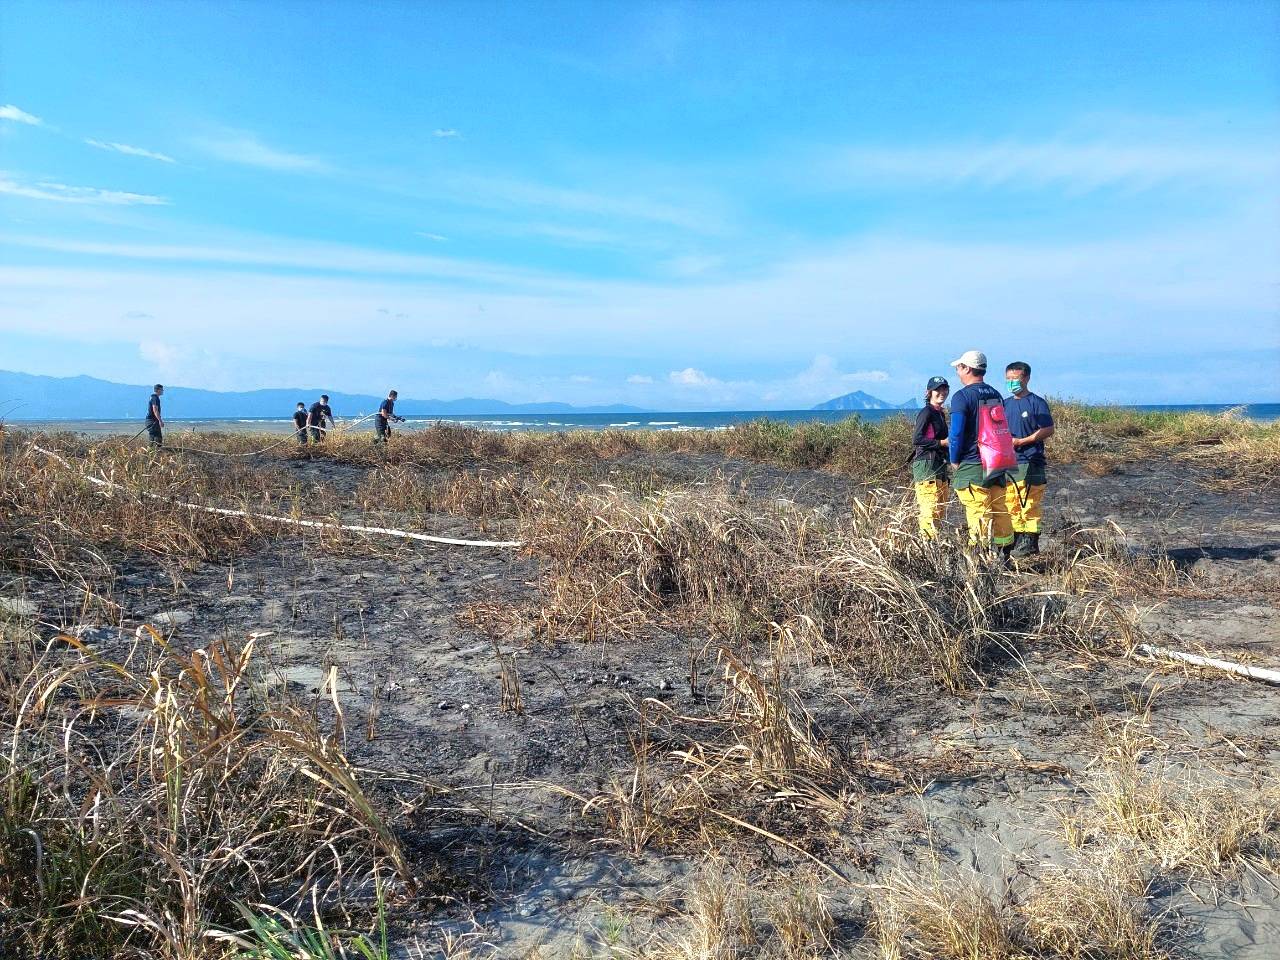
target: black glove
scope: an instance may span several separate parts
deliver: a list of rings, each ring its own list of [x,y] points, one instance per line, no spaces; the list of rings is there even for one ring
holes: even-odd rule
[[[398,415],[394,417],[395,422],[405,422],[406,418]]]

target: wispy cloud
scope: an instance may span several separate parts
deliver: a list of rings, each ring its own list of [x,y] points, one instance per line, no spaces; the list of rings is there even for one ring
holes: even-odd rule
[[[439,256],[418,255],[337,244],[295,242],[286,244],[275,238],[225,245],[114,243],[49,237],[0,234],[0,242],[33,249],[133,260],[191,264],[215,264],[229,267],[272,268],[301,273],[326,272],[376,276],[382,275],[441,280],[467,281],[494,287],[528,287],[546,291],[567,287],[570,281],[534,271]],[[4,192],[5,181],[0,179],[0,192]]]
[[[245,131],[228,131],[216,136],[192,138],[193,145],[217,158],[228,162],[282,172],[326,172],[331,168],[327,162],[316,156],[286,151],[263,143],[255,134]]]
[[[601,191],[565,187],[509,178],[481,176],[459,176],[449,180],[450,196],[463,198],[469,205],[497,208],[522,207],[551,210],[555,212],[660,224],[703,233],[718,233],[722,228],[721,218],[696,207],[623,192]]]
[[[461,139],[462,135],[459,131],[453,128],[439,128],[433,131],[433,137],[444,139]]]
[[[686,278],[699,277],[715,270],[724,264],[724,257],[712,255],[690,254],[677,257],[664,261],[661,265],[664,271],[672,276]]]
[[[35,126],[39,126],[43,125],[43,119],[24,111],[12,104],[7,104],[0,107],[0,120],[10,121]]]
[[[167,205],[170,201],[164,197],[91,187],[75,186],[46,181],[27,185],[0,175],[0,193],[30,199],[77,204],[124,206],[139,205]]]
[[[86,137],[85,143],[99,149],[169,163],[175,163],[175,159],[165,154],[126,144],[117,142],[106,142]]]
[[[930,185],[975,187],[989,189],[1035,189],[1053,187],[1087,191],[1106,187],[1147,188],[1181,182],[1193,183],[1256,180],[1280,174],[1280,152],[1275,145],[1220,145],[1198,142],[1145,142],[1133,140],[1101,140],[1085,142],[1062,139],[1039,142],[1013,141],[929,144],[906,146],[855,146],[837,150],[819,164],[829,183],[840,186]]]
[[[420,231],[416,233],[416,235],[423,238],[437,242],[446,242],[449,238],[440,234]]]
[[[643,385],[653,384],[654,380],[652,377],[647,375],[634,374],[626,377],[626,382],[630,384]]]
[[[1271,210],[1249,206],[1221,219],[1198,219],[1121,236],[929,240],[890,233],[872,234],[710,282],[649,282],[568,276],[536,271],[529,277],[498,265],[329,245],[283,243],[274,238],[221,238],[219,247],[101,244],[55,239],[0,237],[7,242],[103,257],[90,264],[0,266],[0,285],[24,300],[22,309],[0,303],[0,330],[40,329],[65,338],[92,335],[134,308],[166,318],[168,339],[222,352],[228,342],[252,341],[259,352],[288,348],[300,323],[322,324],[324,343],[372,365],[366,325],[350,321],[385,306],[379,326],[397,344],[396,355],[430,357],[429,344],[465,328],[468,349],[539,358],[528,367],[598,376],[575,395],[577,402],[617,399],[677,409],[808,405],[861,387],[891,402],[912,396],[960,350],[976,345],[1000,362],[1029,359],[1046,390],[1062,391],[1101,361],[1095,358],[1142,356],[1175,369],[1194,367],[1210,354],[1252,350],[1264,366],[1280,355],[1280,330],[1275,323],[1280,239]],[[1100,399],[1140,399],[1149,381],[1136,377],[1127,385],[1089,388]],[[456,357],[431,372],[458,376],[462,393],[475,388],[484,372],[455,374]],[[954,343],[961,329],[995,329],[988,343]],[[529,385],[512,385],[503,398],[538,399],[547,395]],[[1008,343],[1002,331],[1016,331],[1018,355]],[[1177,391],[1162,391],[1152,402],[1176,399]],[[651,374],[654,384],[626,379]],[[128,258],[122,269],[105,258]]]

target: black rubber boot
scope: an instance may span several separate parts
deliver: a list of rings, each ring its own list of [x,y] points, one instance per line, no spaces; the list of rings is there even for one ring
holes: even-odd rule
[[[1030,544],[1030,555],[1037,555],[1040,553],[1039,542],[1040,535],[1037,531],[1036,533],[1027,534]]]
[[[1019,532],[1015,534],[1015,541],[1012,549],[1008,556],[1012,559],[1020,559],[1028,557],[1037,552],[1034,548],[1033,543],[1033,535],[1025,533]]]

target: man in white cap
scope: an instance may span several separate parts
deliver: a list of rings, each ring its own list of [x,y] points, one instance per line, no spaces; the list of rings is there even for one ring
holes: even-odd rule
[[[965,510],[970,546],[975,547],[990,545],[1006,553],[1015,540],[1005,497],[1006,479],[1003,470],[988,475],[982,464],[978,443],[980,407],[985,403],[1003,404],[1002,394],[984,382],[987,366],[987,356],[979,350],[969,350],[952,362],[963,387],[950,397],[951,420],[948,441],[948,456],[955,469],[951,483]]]

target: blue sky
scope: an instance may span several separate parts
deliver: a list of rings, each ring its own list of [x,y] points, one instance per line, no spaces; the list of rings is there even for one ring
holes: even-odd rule
[[[1095,401],[1280,402],[1280,3],[435,3],[7,3],[0,21],[0,369],[230,389],[290,385],[426,397],[488,396],[511,401],[625,402],[665,409],[800,408],[857,388],[895,401],[919,394],[923,381],[968,347],[1033,363],[1038,390]]]

